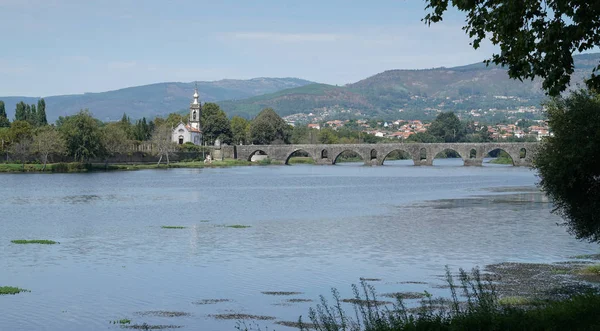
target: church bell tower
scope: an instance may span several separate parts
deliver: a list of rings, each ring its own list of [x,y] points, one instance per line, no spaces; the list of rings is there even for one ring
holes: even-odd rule
[[[201,131],[201,125],[200,121],[201,115],[201,104],[199,100],[199,96],[197,87],[196,85],[195,91],[193,96],[193,100],[190,106],[189,125],[193,128],[199,131]]]

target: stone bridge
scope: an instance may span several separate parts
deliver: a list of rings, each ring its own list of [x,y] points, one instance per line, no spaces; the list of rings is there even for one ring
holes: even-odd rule
[[[402,151],[408,153],[416,166],[427,165],[433,165],[433,160],[438,153],[449,150],[458,153],[466,166],[481,166],[484,158],[493,150],[502,150],[508,153],[512,159],[514,166],[530,166],[538,143],[390,143],[388,144],[324,144],[288,145],[246,145],[234,146],[234,158],[242,160],[251,160],[252,156],[256,154],[265,155],[272,160],[288,164],[289,159],[298,151],[303,151],[313,158],[316,164],[334,165],[342,152],[349,151],[356,153],[364,160],[365,165],[383,165],[385,160],[392,151]]]

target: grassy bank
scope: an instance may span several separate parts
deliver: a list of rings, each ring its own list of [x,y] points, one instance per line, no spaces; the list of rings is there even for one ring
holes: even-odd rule
[[[447,269],[446,277],[450,293],[449,299],[435,299],[425,291],[426,296],[417,308],[407,308],[399,295],[392,307],[381,307],[378,303],[374,288],[363,281],[360,287],[353,286],[355,296],[352,310],[346,312],[342,306],[338,292],[332,289],[333,299],[331,304],[321,295],[321,303],[309,311],[310,324],[299,323],[302,330],[314,329],[322,331],[361,330],[379,331],[398,330],[600,330],[600,295],[597,291],[574,295],[564,300],[550,301],[501,296],[497,291],[493,281],[480,274],[479,270],[475,269],[470,274],[461,270],[458,276],[459,283],[455,284],[455,279]]]
[[[176,162],[172,163],[167,167],[165,163],[158,165],[156,163],[142,164],[111,164],[107,165],[94,163],[92,164],[76,163],[59,163],[47,164],[44,170],[42,164],[25,164],[25,167],[21,164],[0,163],[0,173],[40,172],[51,173],[73,173],[99,171],[119,171],[132,170],[155,169],[180,168],[214,168],[221,167],[242,166],[257,165],[259,164],[239,160],[227,159],[222,161],[214,161],[211,163],[205,163],[201,161],[196,161]]]

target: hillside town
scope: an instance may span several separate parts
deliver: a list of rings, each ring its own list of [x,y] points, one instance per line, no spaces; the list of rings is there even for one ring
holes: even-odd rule
[[[457,112],[457,116],[462,120],[471,121],[478,131],[486,127],[493,140],[501,140],[533,138],[539,141],[544,137],[551,135],[547,120],[541,116],[544,110],[533,106],[507,110],[490,109],[486,110],[478,109]],[[300,114],[295,114],[284,117],[285,121],[292,126],[305,125],[309,128],[319,130],[323,128],[329,128],[337,130],[343,127],[349,127],[360,130],[361,132],[383,138],[391,138],[403,140],[417,133],[425,133],[432,121],[399,118],[391,121],[359,119],[353,120],[329,119],[337,115],[350,114],[363,117],[360,111],[348,109],[344,110],[335,110],[323,108],[318,113]],[[501,118],[501,122],[494,124],[489,124],[490,119],[495,117]],[[438,114],[440,110],[430,109],[425,109]],[[402,108],[399,113],[403,112]]]

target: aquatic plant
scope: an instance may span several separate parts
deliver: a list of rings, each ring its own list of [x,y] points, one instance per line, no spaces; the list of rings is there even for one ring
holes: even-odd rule
[[[498,299],[498,303],[501,305],[508,306],[522,306],[527,305],[532,303],[533,301],[527,298],[520,296],[509,296],[505,297],[502,297]]]
[[[184,229],[187,227],[183,226],[167,226],[163,225],[162,227],[161,225],[161,228],[166,229]]]
[[[282,291],[263,291],[262,294],[269,295],[286,296],[303,294],[304,293],[300,292]]]
[[[228,225],[224,227],[239,229],[248,228],[252,227],[251,226],[245,225],[234,224],[236,225]]]
[[[123,325],[132,323],[130,319],[119,319],[121,320],[115,320],[110,322],[113,324],[118,324]]]
[[[20,239],[18,240],[11,240],[12,243],[17,244],[42,244],[46,245],[57,244],[58,242],[50,240],[42,240],[38,239],[34,240],[24,240]]]
[[[600,264],[595,264],[597,265],[592,265],[585,267],[579,271],[581,272],[579,273],[586,275],[591,275],[600,276]]]
[[[32,291],[16,287],[8,286],[4,286],[0,287],[0,295],[13,295],[24,292],[30,292]]]

